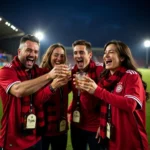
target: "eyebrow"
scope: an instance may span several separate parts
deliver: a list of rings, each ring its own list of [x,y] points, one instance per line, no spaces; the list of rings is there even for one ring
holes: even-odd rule
[[[66,54],[62,54],[55,52],[52,54],[64,55]]]

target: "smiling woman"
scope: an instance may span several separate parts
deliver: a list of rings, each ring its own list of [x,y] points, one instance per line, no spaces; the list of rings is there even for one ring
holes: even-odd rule
[[[56,150],[61,148],[61,150],[66,150],[67,142],[67,136],[68,122],[67,117],[68,97],[68,93],[71,91],[68,89],[68,85],[67,82],[65,82],[67,78],[66,77],[64,78],[58,77],[58,80],[53,80],[50,86],[51,90],[53,91],[53,95],[49,102],[48,102],[44,105],[45,115],[46,126],[45,127],[45,131],[43,134],[42,143],[42,147],[44,150],[48,150],[49,148],[47,147],[51,146],[53,148],[52,149]],[[65,49],[63,45],[59,43],[57,43],[52,45],[47,49],[47,50],[44,55],[41,63],[41,67],[45,67],[51,70],[53,68],[60,65],[61,64],[66,64],[67,60],[66,50]],[[67,71],[66,73],[69,78],[71,75],[71,70],[69,70],[69,66],[66,65],[67,69]],[[66,83],[61,86],[58,89],[57,86],[59,83],[60,82]]]
[[[67,60],[66,50],[65,49],[63,45],[59,43],[57,43],[52,45],[47,49],[47,50],[45,54],[43,56],[42,61],[40,65],[42,67],[46,67],[50,69],[52,69],[55,65],[60,64],[66,64]]]
[[[82,80],[79,84],[75,83],[78,88],[92,94],[96,97],[101,101],[100,114],[100,131],[99,135],[100,137],[108,140],[108,150],[133,149],[148,150],[148,142],[146,130],[146,100],[148,97],[148,92],[146,92],[147,84],[143,81],[141,73],[137,69],[129,47],[121,41],[109,41],[104,47],[104,54],[103,58],[104,62],[104,69],[100,76],[99,83],[97,84],[90,78],[86,76],[84,78],[87,80]],[[130,135],[130,140],[128,139]]]

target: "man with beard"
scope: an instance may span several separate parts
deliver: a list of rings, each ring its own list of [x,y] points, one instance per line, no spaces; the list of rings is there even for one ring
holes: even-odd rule
[[[86,92],[83,92],[77,89],[76,88],[72,82],[71,87],[72,85],[73,98],[72,102],[67,112],[71,114],[70,120],[71,124],[71,138],[73,150],[85,150],[87,149],[87,145],[89,146],[90,150],[99,150],[103,149],[103,148],[102,144],[99,144],[96,138],[95,138],[97,130],[99,126],[99,110],[100,104],[96,98]],[[95,82],[98,82],[98,79],[100,74],[103,69],[102,65],[98,62],[94,62],[91,58],[92,58],[92,53],[91,44],[88,42],[84,40],[77,40],[72,44],[73,50],[73,54],[76,65],[74,67],[72,71],[72,75],[77,77],[78,75],[81,76],[81,74],[85,74],[92,78]],[[92,99],[96,99],[93,102]]]
[[[30,35],[26,35],[21,38],[17,56],[15,56],[12,62],[3,67],[0,71],[0,98],[2,101],[3,110],[3,114],[1,122],[0,137],[0,147],[6,150],[41,150],[41,143],[40,141],[41,137],[36,134],[36,127],[44,127],[44,120],[43,111],[36,108],[43,108],[41,107],[35,107],[42,104],[41,99],[43,98],[38,96],[37,91],[42,88],[45,96],[47,96],[43,99],[47,99],[53,92],[53,88],[49,84],[51,80],[59,78],[58,82],[58,86],[62,86],[62,85],[67,83],[66,73],[67,69],[68,69],[66,65],[57,65],[49,72],[45,69],[39,68],[35,63],[38,58],[40,44],[38,39],[34,36]]]

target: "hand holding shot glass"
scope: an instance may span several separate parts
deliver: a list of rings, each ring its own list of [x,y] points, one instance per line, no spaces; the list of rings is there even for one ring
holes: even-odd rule
[[[95,91],[98,85],[96,84],[94,80],[93,80],[89,77],[87,76],[85,72],[78,72],[75,74],[74,83],[77,89],[79,89],[82,93],[82,91],[86,91],[91,94],[93,94]]]
[[[85,80],[84,76],[86,76],[86,73],[84,72],[76,72],[75,76],[74,83],[78,89],[80,89],[79,85],[82,81],[86,81]]]

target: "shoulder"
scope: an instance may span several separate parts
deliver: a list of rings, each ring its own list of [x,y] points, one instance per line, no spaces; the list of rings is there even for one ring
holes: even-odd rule
[[[126,74],[134,75],[138,75],[138,73],[136,71],[132,70],[126,70]]]
[[[103,67],[103,63],[97,62],[95,62],[95,65],[98,67]]]
[[[99,75],[101,71],[102,73],[103,70],[103,63],[97,62],[95,62],[96,73]]]
[[[134,70],[126,70],[126,74],[125,75],[132,78],[138,78],[139,76],[138,72]]]
[[[2,68],[6,69],[4,68],[13,68],[13,67],[12,63],[8,63]]]
[[[128,82],[130,84],[134,84],[136,82],[141,82],[141,79],[139,74],[137,74],[139,73],[134,70],[127,70],[124,77],[122,78],[126,80],[126,82]]]
[[[10,63],[7,64],[0,69],[0,72],[5,72],[8,71],[6,72],[14,70],[13,65]]]

